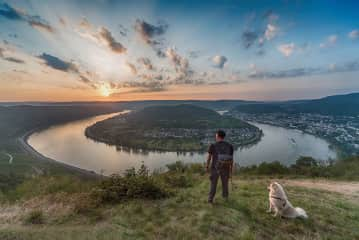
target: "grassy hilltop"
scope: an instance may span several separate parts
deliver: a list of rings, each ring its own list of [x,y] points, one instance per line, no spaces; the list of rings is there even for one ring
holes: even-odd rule
[[[206,201],[209,186],[208,175],[204,174],[202,165],[185,165],[178,163],[169,166],[170,172],[150,175],[144,167],[137,171],[129,170],[125,176],[115,176],[98,181],[84,181],[74,177],[54,176],[37,177],[22,184],[2,197],[3,201],[0,210],[0,239],[48,240],[65,239],[83,240],[104,239],[108,240],[115,239],[308,239],[359,239],[359,214],[358,195],[343,194],[312,188],[296,186],[295,181],[301,182],[305,180],[290,180],[286,174],[278,174],[274,175],[259,171],[257,175],[235,175],[233,181],[233,187],[230,191],[230,198],[228,202],[221,200],[219,187],[215,204],[211,206]],[[284,186],[293,205],[305,208],[310,218],[306,220],[298,219],[292,220],[276,218],[265,212],[268,208],[268,193],[266,187],[272,178],[277,178]],[[7,203],[11,199],[13,203]]]

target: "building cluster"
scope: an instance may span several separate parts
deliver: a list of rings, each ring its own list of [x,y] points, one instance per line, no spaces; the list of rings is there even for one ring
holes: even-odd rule
[[[359,116],[343,116],[325,115],[305,113],[290,114],[284,113],[262,113],[258,114],[238,113],[234,113],[235,116],[245,121],[250,121],[278,126],[288,128],[295,129],[327,139],[329,142],[343,150],[349,154],[359,154]]]
[[[146,130],[144,133],[144,137],[155,138],[199,138],[202,144],[208,144],[214,142],[215,133],[216,129],[186,128],[157,128],[159,129]],[[254,128],[230,128],[226,129],[222,129],[226,132],[226,140],[236,145],[240,145],[258,137],[262,133],[258,129]]]

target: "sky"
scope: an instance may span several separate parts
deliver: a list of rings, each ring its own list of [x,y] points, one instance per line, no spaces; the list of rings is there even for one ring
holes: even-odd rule
[[[159,1],[73,0],[69,1],[41,0],[0,0],[0,101],[108,101],[162,99],[233,99],[268,100],[307,99],[359,91],[359,1],[326,0],[306,1],[297,0],[259,1],[237,0],[207,1]]]

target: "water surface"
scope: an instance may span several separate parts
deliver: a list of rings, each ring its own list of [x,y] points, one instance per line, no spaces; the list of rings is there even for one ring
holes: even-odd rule
[[[205,162],[206,155],[202,153],[190,153],[160,152],[132,150],[123,148],[119,149],[114,146],[110,146],[104,143],[94,141],[87,138],[84,134],[85,128],[97,122],[116,115],[117,114],[106,114],[51,127],[45,130],[32,134],[28,139],[28,143],[37,151],[47,157],[75,166],[85,169],[108,174],[120,172],[131,167],[139,167],[142,161],[151,169],[165,168],[165,165],[176,161],[193,162]],[[294,130],[262,124],[252,123],[263,130],[264,135],[258,144],[235,150],[235,161],[241,165],[246,166],[266,162],[279,161],[286,165],[294,163],[299,156],[311,156],[317,159],[324,160],[336,158],[336,153],[329,148],[329,144],[320,138]]]

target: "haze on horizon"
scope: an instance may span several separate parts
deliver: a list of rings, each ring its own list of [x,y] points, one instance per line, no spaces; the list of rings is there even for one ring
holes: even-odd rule
[[[232,99],[277,100],[313,98],[359,91],[359,3],[355,1],[240,1],[126,1],[104,0],[89,1],[81,0],[70,1],[0,0],[0,101],[103,101],[162,99]]]

